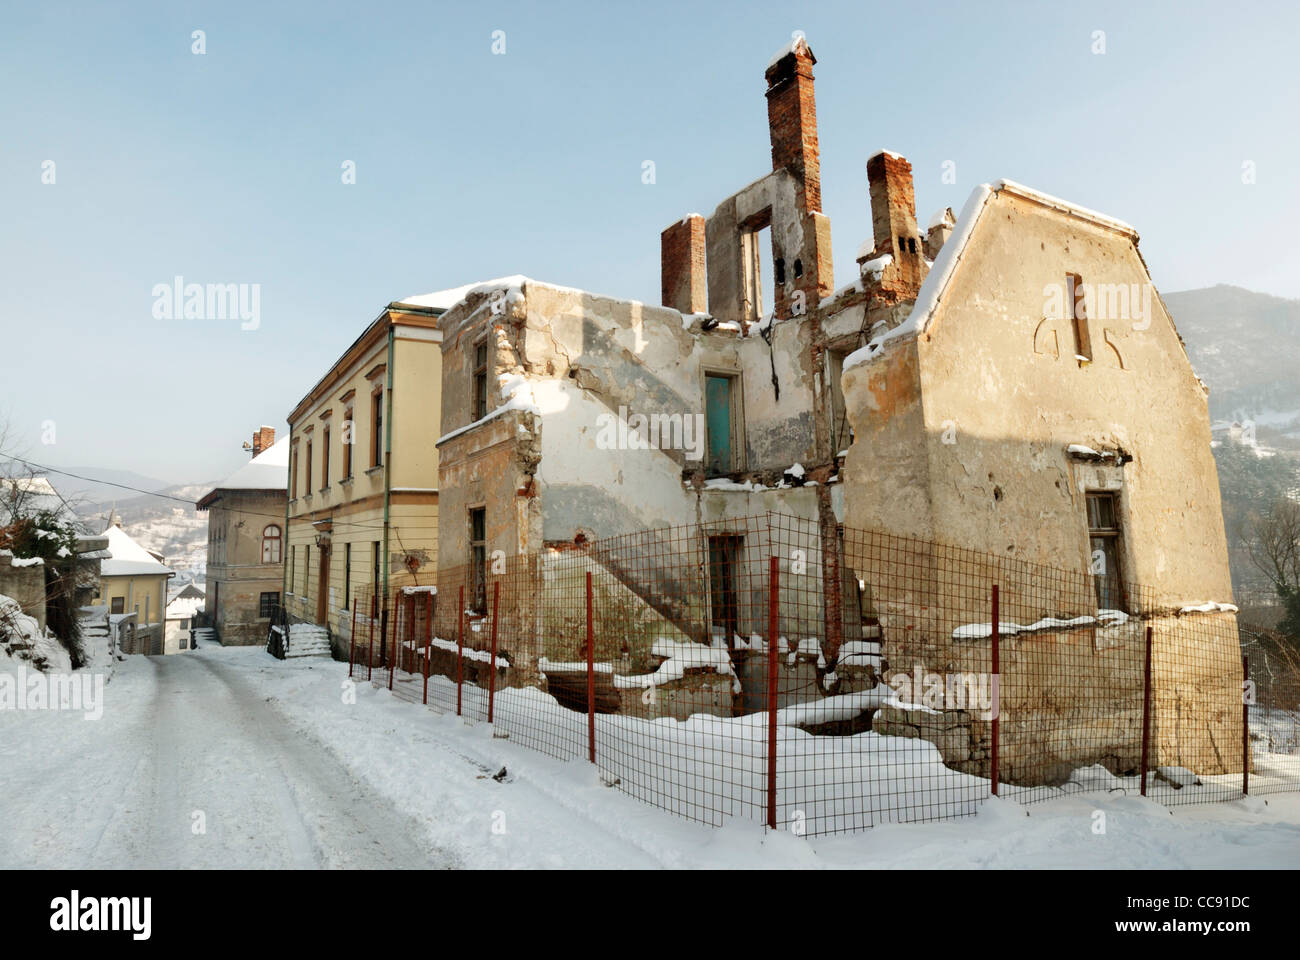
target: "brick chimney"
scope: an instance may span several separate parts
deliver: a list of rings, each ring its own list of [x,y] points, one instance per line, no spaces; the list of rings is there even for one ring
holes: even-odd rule
[[[254,432],[252,442],[252,456],[255,457],[266,450],[274,444],[275,440],[275,428],[268,426],[263,426]]]
[[[698,214],[691,214],[664,230],[661,235],[661,286],[662,304],[684,314],[707,313],[707,291],[705,218]]]
[[[912,167],[904,157],[882,150],[867,160],[867,168],[875,245],[873,254],[859,258],[859,263],[888,254],[892,256],[894,269],[888,272],[901,292],[909,291],[913,299],[925,275],[924,246],[916,220]]]
[[[803,213],[821,211],[819,151],[812,66],[817,62],[803,36],[795,40],[770,64],[765,72],[773,170],[789,169],[802,183],[800,198]]]

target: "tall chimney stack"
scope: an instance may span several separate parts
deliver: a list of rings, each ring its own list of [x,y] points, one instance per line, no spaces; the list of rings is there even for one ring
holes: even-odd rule
[[[924,277],[924,247],[916,219],[912,166],[903,156],[886,151],[880,151],[868,159],[867,166],[875,248],[871,258],[878,258],[886,254],[892,255],[897,282],[905,289],[911,289],[913,298]]]
[[[766,70],[768,111],[773,170],[789,169],[803,185],[799,197],[803,213],[821,212],[819,151],[812,66],[817,62],[805,39],[799,35],[774,58]]]
[[[685,314],[707,313],[706,234],[706,220],[699,214],[691,214],[661,232],[661,286],[662,304]]]

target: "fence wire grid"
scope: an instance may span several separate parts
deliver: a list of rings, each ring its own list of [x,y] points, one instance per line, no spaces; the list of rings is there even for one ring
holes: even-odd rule
[[[1232,607],[1164,596],[1154,588],[925,541],[775,513],[568,544],[534,553],[439,569],[432,583],[403,582],[383,597],[363,586],[348,622],[349,675],[383,684],[403,698],[494,725],[515,741],[556,758],[596,763],[606,781],[644,802],[708,825],[739,817],[809,836],[861,830],[879,823],[937,820],[971,815],[992,793],[1024,803],[1095,791],[1141,794],[1171,806],[1300,789],[1300,683],[1293,649],[1271,632],[1239,625]]]

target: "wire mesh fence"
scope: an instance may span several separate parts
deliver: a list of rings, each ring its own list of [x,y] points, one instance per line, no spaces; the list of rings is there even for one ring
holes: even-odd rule
[[[810,835],[969,815],[993,793],[1027,804],[1074,793],[1125,791],[1174,805],[1300,788],[1300,684],[1285,641],[1267,634],[1268,650],[1247,661],[1256,632],[1238,629],[1234,607],[1165,595],[1153,587],[778,513],[641,532],[438,569],[436,584],[392,584],[386,597],[361,589],[352,610],[351,674],[385,684],[399,696],[494,725],[512,740],[560,759],[594,762],[607,782],[646,802],[705,824],[739,817]]]

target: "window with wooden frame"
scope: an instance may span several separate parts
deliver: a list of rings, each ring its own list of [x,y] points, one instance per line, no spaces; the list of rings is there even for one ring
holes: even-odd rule
[[[124,614],[124,597],[111,597],[110,606],[110,610],[111,614]]]
[[[1093,575],[1098,609],[1128,612],[1122,576],[1122,557],[1123,549],[1118,494],[1111,492],[1087,492],[1086,497],[1091,569]]]
[[[473,390],[473,421],[482,420],[487,414],[487,363],[488,349],[486,339],[474,345]]]
[[[327,423],[322,430],[322,471],[321,492],[328,490],[330,483],[330,451],[331,432],[330,427]]]
[[[486,613],[486,508],[474,508],[469,510],[472,581],[472,594],[471,609],[478,613]]]
[[[290,482],[291,486],[290,495],[290,499],[297,499],[298,493],[298,473],[299,461],[298,448],[296,442],[292,450],[292,455],[290,473]]]
[[[311,495],[312,488],[313,466],[313,442],[309,439],[306,444],[306,453],[305,470],[304,487],[307,497]]]
[[[371,468],[381,466],[383,462],[383,429],[384,423],[383,400],[383,387],[381,383],[375,387],[371,395]]]
[[[275,524],[265,526],[262,537],[262,563],[281,563],[282,532],[280,527]]]
[[[355,436],[355,426],[353,420],[353,409],[349,406],[344,413],[343,430],[341,438],[342,442],[343,472],[343,479],[351,479],[353,475],[353,448]]]

